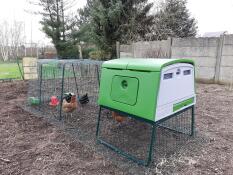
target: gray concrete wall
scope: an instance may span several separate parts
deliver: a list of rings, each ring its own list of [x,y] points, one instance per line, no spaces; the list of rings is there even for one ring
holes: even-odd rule
[[[120,49],[119,54],[120,52],[120,58],[124,58],[133,57],[133,52],[132,45],[120,45]]]
[[[225,35],[223,39],[223,45],[220,63],[220,70],[219,81],[220,83],[224,83],[233,82],[233,35]]]
[[[175,39],[174,37],[172,44],[172,52],[171,57],[174,58],[184,58],[191,59],[195,61],[196,74],[196,78],[202,80],[207,81],[214,82],[216,65],[219,38],[199,38],[179,39],[181,38]]]
[[[158,41],[144,42],[137,42],[132,44],[133,54],[134,58],[166,58],[170,57],[171,49],[171,40],[169,39],[167,40]]]
[[[130,57],[137,58],[169,58],[171,55],[171,39],[167,39],[169,40],[156,41],[144,42],[139,42],[133,43],[130,45],[120,45],[120,58],[126,58]]]
[[[191,59],[195,61],[196,73],[196,79],[206,82],[225,83],[229,83],[233,82],[233,35],[224,35],[220,37],[204,38],[174,38],[164,41],[142,42],[133,43],[132,45],[123,46],[129,50],[120,49],[120,56],[121,58],[126,56],[136,58],[147,58],[151,57],[156,58],[160,58],[164,57],[169,58],[178,58]]]

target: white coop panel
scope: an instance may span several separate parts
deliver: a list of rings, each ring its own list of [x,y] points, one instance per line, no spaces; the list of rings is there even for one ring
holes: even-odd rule
[[[181,102],[187,99],[194,97],[194,103],[190,104],[189,107],[195,103],[195,92],[194,77],[195,75],[194,70],[194,66],[190,64],[184,63],[178,63],[163,68],[161,72],[161,77],[159,91],[157,105],[156,118],[155,116],[156,120],[157,121],[174,113],[173,109],[173,105],[177,103]]]

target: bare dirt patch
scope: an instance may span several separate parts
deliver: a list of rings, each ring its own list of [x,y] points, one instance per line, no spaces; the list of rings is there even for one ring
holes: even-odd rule
[[[178,151],[170,157],[161,157],[149,167],[144,167],[131,163],[130,169],[123,168],[123,165],[119,166],[115,161],[111,161],[106,155],[102,155],[101,152],[91,149],[70,134],[41,118],[34,116],[18,107],[18,104],[25,100],[27,91],[27,83],[19,81],[18,82],[4,83],[0,83],[0,174],[157,174],[233,174],[233,92],[227,90],[226,86],[198,84],[197,89],[196,123],[197,129],[197,139],[195,140],[184,149]],[[122,165],[130,163],[122,159]],[[199,143],[203,140],[199,138],[204,138],[203,143]],[[115,154],[109,154],[116,156]]]
[[[1,99],[0,104],[1,105],[0,112],[0,164],[0,174],[79,174],[116,174],[121,173],[120,169],[116,171],[116,166],[104,160],[103,156],[99,155],[85,147],[73,138],[67,135],[62,131],[53,126],[42,119],[34,116],[22,110],[18,105],[16,104],[25,99],[27,88],[26,89],[27,84],[22,82],[16,82],[12,83],[0,83],[0,95]]]

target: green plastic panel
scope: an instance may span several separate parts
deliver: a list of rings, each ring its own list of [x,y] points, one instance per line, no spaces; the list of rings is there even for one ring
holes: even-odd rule
[[[191,104],[194,103],[194,98],[190,98],[190,99],[185,100],[181,102],[177,103],[173,105],[173,112],[177,111],[182,108]]]
[[[124,103],[130,105],[135,105],[137,100],[138,86],[139,82],[137,78],[133,77],[121,76],[114,76],[112,80],[111,96],[112,100],[122,103]]]
[[[112,60],[106,61],[102,64],[102,68],[106,68],[117,69],[127,69],[128,62],[133,59],[114,59]]]
[[[128,58],[126,59],[122,58],[120,59],[116,59],[104,62],[102,66],[103,68],[120,69],[124,69],[142,71],[152,71],[159,72],[161,71],[163,67],[173,64],[178,63],[188,63],[194,65],[194,63],[192,60],[186,59],[170,59],[162,58],[164,59],[152,58],[146,58],[148,59],[142,58]]]
[[[132,58],[122,59],[122,58],[104,62],[102,65],[102,70],[101,75],[99,96],[98,103],[103,106],[115,109],[124,112],[135,115],[148,120],[155,121],[156,107],[157,103],[157,99],[160,83],[160,75],[162,68],[173,64],[180,63],[188,63],[194,65],[194,61],[187,59],[162,59],[152,58],[148,59]],[[186,105],[186,103],[178,104],[174,105],[174,110],[180,109],[182,105]],[[124,77],[127,77],[127,81],[124,82]],[[122,88],[125,87],[126,89]]]
[[[157,98],[159,86],[160,76],[160,72],[145,72],[126,70],[121,70],[105,68],[102,68],[101,77],[100,89],[98,103],[103,106],[109,107],[115,109],[131,114],[144,118],[149,120],[154,121]],[[127,101],[128,104],[117,101],[112,99],[112,81],[115,76],[132,77],[136,77],[138,81],[138,86],[136,103],[133,105],[130,105],[135,101],[131,99]],[[131,92],[135,98],[135,92]],[[137,84],[136,81],[131,82]],[[120,99],[122,100],[126,98],[126,97],[122,98]],[[134,91],[136,91],[135,88]],[[118,82],[113,82],[116,83]]]

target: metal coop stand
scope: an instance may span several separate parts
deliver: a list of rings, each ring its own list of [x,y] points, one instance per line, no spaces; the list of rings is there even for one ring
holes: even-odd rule
[[[129,114],[113,109],[104,106],[100,106],[98,116],[97,123],[97,127],[96,132],[97,142],[102,144],[106,146],[116,152],[137,163],[142,165],[147,166],[149,165],[152,159],[153,155],[154,146],[156,142],[156,129],[159,127],[161,127],[169,130],[173,132],[177,132],[183,134],[187,134],[191,136],[194,136],[195,127],[195,123],[194,106],[192,106],[176,113],[172,115],[160,120],[156,122],[153,122],[134,115]],[[109,143],[103,139],[100,138],[100,131],[101,123],[100,125],[101,117],[101,112],[104,108],[109,110],[114,111],[122,115],[123,116],[133,118],[141,122],[143,122],[148,123],[151,127],[151,133],[149,145],[148,144],[147,156],[146,160],[142,160],[129,153],[122,150],[110,143]],[[190,120],[191,133],[187,133],[187,132],[181,130],[177,130],[170,127],[165,126],[162,124],[170,119],[175,117],[180,114],[186,112],[184,111],[190,110],[191,108],[191,122]]]
[[[98,142],[103,144],[108,147],[134,161],[140,164],[149,165],[152,157],[152,153],[154,149],[154,142],[157,138],[156,134],[157,128],[161,128],[182,134],[187,134],[192,136],[194,131],[194,112],[195,98],[196,100],[194,79],[195,71],[194,63],[192,60],[184,59],[160,59],[150,58],[146,59],[140,58],[135,59],[123,58],[121,59],[115,59],[104,62],[102,66],[102,70],[100,88],[99,99],[100,109],[98,118],[96,135]],[[151,125],[151,135],[148,148],[147,149],[147,160],[139,158],[131,153],[124,151],[110,142],[105,140],[100,137],[100,125],[101,113],[102,107],[113,111],[112,116],[114,118],[120,118],[119,123],[123,121],[122,117],[129,117]],[[190,132],[185,132],[187,126],[179,127],[172,122],[176,117],[190,109],[191,109],[191,121],[189,121]],[[139,148],[135,147],[134,150],[137,152]],[[140,127],[139,129],[135,132],[141,132]],[[188,125],[187,121],[184,125]],[[143,146],[147,144],[142,143]],[[131,134],[133,129],[131,128]]]

